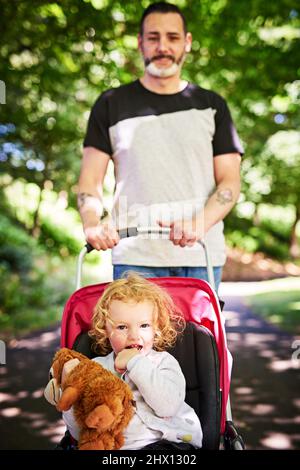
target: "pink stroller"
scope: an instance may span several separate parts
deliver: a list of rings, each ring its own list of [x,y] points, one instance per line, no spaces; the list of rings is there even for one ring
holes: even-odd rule
[[[219,300],[211,285],[214,286],[213,273],[205,243],[201,242],[205,251],[209,283],[203,280],[188,278],[153,278],[149,280],[166,289],[185,316],[187,326],[184,333],[169,352],[178,360],[186,379],[186,402],[193,407],[199,417],[203,431],[203,449],[219,449],[221,441],[225,450],[244,450],[243,440],[236,429],[232,421],[229,396],[231,364],[231,356],[227,348],[224,320],[221,310]],[[85,254],[93,250],[88,243],[82,250],[79,256],[77,270],[76,290],[69,299],[65,307],[62,320],[61,335],[61,347],[73,348],[91,358],[94,356],[91,346],[91,340],[87,333],[90,328],[93,309],[108,283],[87,286],[80,289],[82,265]],[[132,228],[119,231],[120,238],[135,236],[141,233],[153,233],[153,229]],[[161,233],[164,229],[154,230]]]

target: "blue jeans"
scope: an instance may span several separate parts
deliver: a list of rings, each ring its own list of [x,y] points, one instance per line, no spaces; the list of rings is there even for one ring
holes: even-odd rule
[[[133,271],[138,273],[142,275],[147,278],[153,277],[188,277],[200,279],[208,280],[206,267],[150,267],[131,265],[120,264],[113,266],[113,276],[114,280],[118,279],[122,276],[124,272],[129,271]],[[221,281],[222,273],[222,267],[213,267],[216,289],[217,292]]]

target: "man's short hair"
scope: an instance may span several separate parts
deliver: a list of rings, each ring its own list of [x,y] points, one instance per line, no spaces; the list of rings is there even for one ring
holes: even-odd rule
[[[179,14],[182,19],[183,23],[184,32],[186,35],[187,31],[187,25],[186,20],[183,14],[179,8],[175,5],[165,2],[156,2],[151,4],[144,10],[140,23],[140,34],[143,35],[143,26],[145,18],[149,15],[153,13],[164,13],[162,14],[171,13],[175,13]]]

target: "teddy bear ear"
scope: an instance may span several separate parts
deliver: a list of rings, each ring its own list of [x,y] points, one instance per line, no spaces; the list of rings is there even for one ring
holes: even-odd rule
[[[48,376],[50,382],[53,378],[54,376],[54,374],[53,367],[51,367],[49,371],[49,375]]]
[[[60,384],[61,378],[60,376],[62,372],[60,365],[60,361],[59,360],[55,360],[53,363],[51,368],[50,371],[52,373],[52,377],[56,378],[56,379]]]
[[[52,378],[48,383],[44,391],[44,396],[49,403],[55,406],[56,406],[61,396],[61,391],[59,386],[55,378]]]

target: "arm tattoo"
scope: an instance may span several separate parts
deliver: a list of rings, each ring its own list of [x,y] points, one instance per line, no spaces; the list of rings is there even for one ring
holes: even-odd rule
[[[103,209],[102,202],[100,199],[93,195],[88,193],[78,193],[77,200],[78,204],[78,208],[81,214],[91,211],[94,212],[100,217]]]
[[[88,193],[78,193],[77,200],[78,204],[78,208],[82,208],[88,198],[92,198],[96,197]]]
[[[217,191],[217,201],[222,205],[224,205],[232,202],[233,200],[233,195],[231,189],[227,188],[225,189],[224,189]]]

